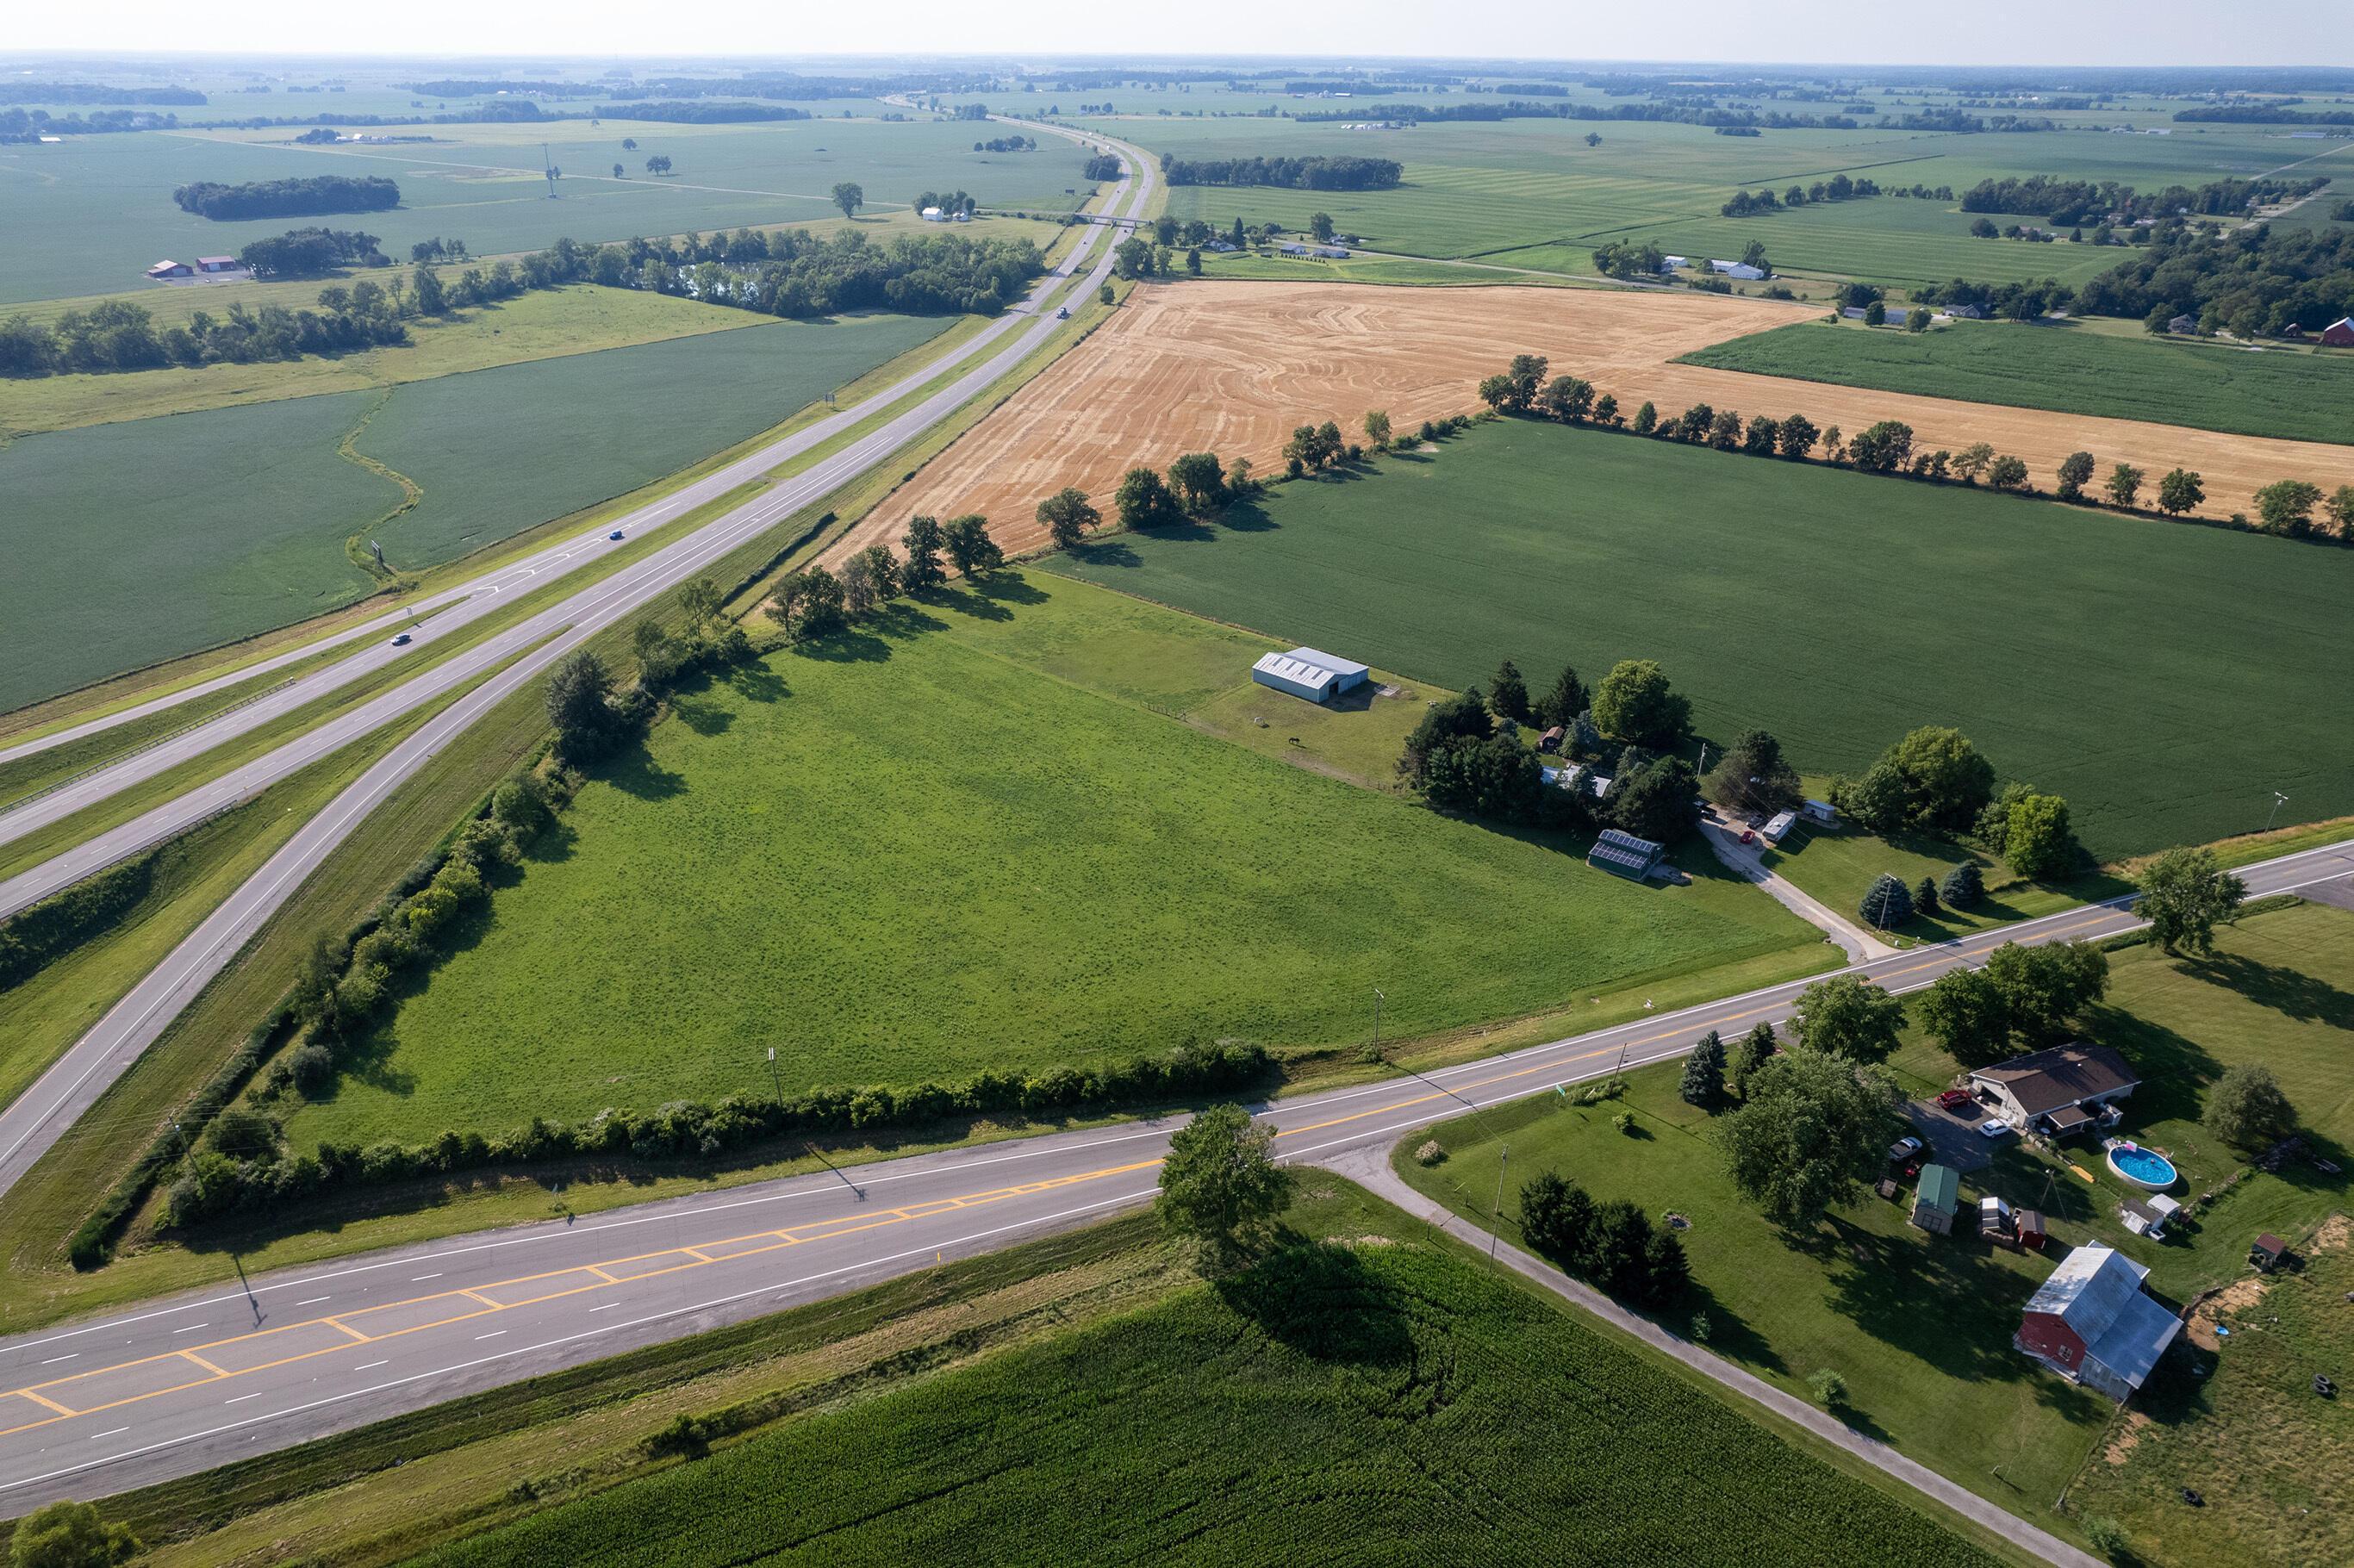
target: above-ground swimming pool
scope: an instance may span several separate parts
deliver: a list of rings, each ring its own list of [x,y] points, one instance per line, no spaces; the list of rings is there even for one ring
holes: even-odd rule
[[[2154,1192],[2162,1192],[2173,1186],[2179,1179],[2179,1171],[2166,1157],[2129,1142],[2122,1142],[2109,1147],[2105,1156],[2110,1168],[2124,1179]]]

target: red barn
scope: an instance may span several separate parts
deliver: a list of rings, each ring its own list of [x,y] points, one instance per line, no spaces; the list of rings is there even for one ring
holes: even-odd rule
[[[2342,318],[2324,328],[2318,335],[2318,341],[2325,345],[2341,347],[2354,347],[2354,317]]]
[[[2075,1248],[2049,1276],[2028,1303],[2013,1344],[2057,1372],[2123,1403],[2142,1384],[2181,1326],[2178,1319],[2140,1289],[2148,1270],[2105,1245],[2095,1244]]]

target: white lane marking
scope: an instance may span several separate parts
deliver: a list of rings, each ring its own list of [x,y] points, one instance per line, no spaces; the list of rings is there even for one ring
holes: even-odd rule
[[[442,1277],[441,1273],[438,1271],[433,1273],[417,1277],[412,1277],[411,1282],[419,1282]]]
[[[295,1306],[305,1306],[323,1302],[331,1298],[331,1296],[323,1295],[295,1302]]]
[[[387,1359],[356,1366],[352,1370],[358,1371],[370,1370],[388,1364],[388,1358]]]
[[[206,1328],[207,1324],[199,1322],[184,1326],[173,1330],[174,1335],[200,1330]]]
[[[234,1397],[224,1402],[225,1404],[231,1404],[262,1397],[269,1391],[265,1390],[243,1395]]]
[[[588,1309],[593,1313],[614,1309],[623,1304],[620,1302],[610,1302]]]
[[[501,1330],[475,1337],[475,1343],[491,1339],[501,1337],[506,1333],[506,1330]]]
[[[81,1352],[72,1352],[68,1354],[51,1358],[40,1362],[39,1365],[48,1365],[78,1358]]]
[[[92,1435],[89,1440],[95,1440],[126,1432],[130,1429],[128,1425]]]

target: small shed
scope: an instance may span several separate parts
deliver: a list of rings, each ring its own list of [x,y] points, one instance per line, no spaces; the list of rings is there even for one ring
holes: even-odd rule
[[[160,260],[146,270],[146,275],[152,279],[160,280],[191,276],[194,270],[189,265],[167,259]]]
[[[1823,826],[1832,826],[1837,824],[1836,810],[1828,802],[1813,800],[1807,800],[1800,809],[1800,814],[1807,821]]]
[[[1560,749],[1565,735],[1564,726],[1554,725],[1546,728],[1540,736],[1539,750],[1544,753],[1557,753]]]
[[[2186,313],[2174,316],[2168,323],[2168,333],[2176,335],[2192,335],[2197,333],[2199,325],[2198,319]],[[2354,342],[2354,337],[2349,337],[2349,342]]]
[[[1269,652],[1259,659],[1253,667],[1253,679],[1258,683],[1322,705],[1365,683],[1369,674],[1368,666],[1301,646],[1285,653]]]
[[[207,273],[217,273],[237,270],[239,264],[236,258],[228,256],[200,257],[196,266],[200,271]]]
[[[1770,843],[1778,845],[1797,823],[1797,814],[1786,810],[1772,817],[1761,831],[1764,837]]]
[[[2121,1205],[2118,1216],[2127,1232],[2144,1236],[2153,1241],[2163,1239],[2167,1224],[2179,1213],[2180,1205],[2176,1201],[2160,1194],[2143,1198],[2128,1198]]]
[[[2018,1238],[2022,1246],[2040,1250],[2048,1240],[2048,1228],[2044,1216],[2040,1211],[2031,1209],[2017,1210],[2016,1220]]]
[[[1931,1163],[1922,1169],[1909,1223],[1916,1227],[1937,1234],[1950,1234],[1958,1200],[1959,1188],[1958,1174],[1953,1168],[1938,1163]]]
[[[1895,1179],[1883,1177],[1878,1181],[1875,1189],[1879,1196],[1885,1201],[1893,1202],[1899,1197],[1901,1190]]]
[[[2260,1272],[2268,1274],[2276,1270],[2287,1256],[2286,1245],[2281,1238],[2268,1232],[2260,1235],[2251,1247],[2249,1253],[2249,1263]]]
[[[1664,853],[1664,845],[1610,827],[1600,832],[1585,860],[1588,864],[1637,881],[1647,877],[1657,865]]]

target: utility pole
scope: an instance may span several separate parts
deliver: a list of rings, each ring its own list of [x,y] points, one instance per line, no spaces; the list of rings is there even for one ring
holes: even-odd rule
[[[776,1048],[772,1045],[767,1049],[767,1058],[772,1078],[772,1086],[776,1101],[780,1110],[783,1107],[779,1077],[776,1063]]]
[[[1499,1174],[1493,1213],[1493,1223],[1490,1227],[1491,1244],[1490,1253],[1491,1262],[1495,1259],[1499,1244],[1501,1221],[1501,1198],[1504,1186],[1505,1173],[1509,1160],[1509,1144],[1500,1146]]]
[[[2274,790],[2275,803],[2267,821],[2266,832],[2271,832],[2280,808],[2287,802],[2288,796]]]
[[[1377,1061],[1382,1059],[1379,1030],[1380,1026],[1382,1005],[1385,1000],[1384,993],[1376,986],[1373,992],[1375,999],[1373,1045],[1373,1056]]]

